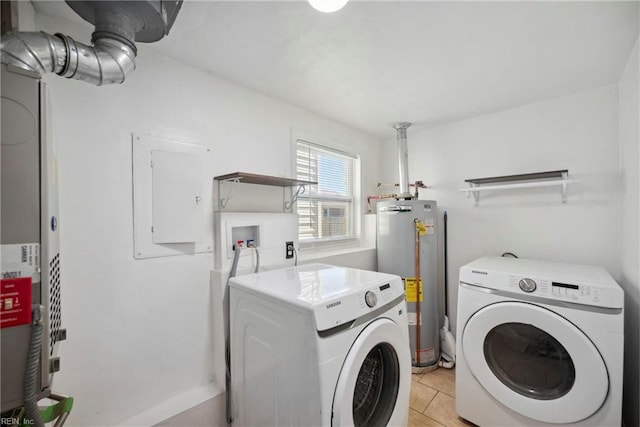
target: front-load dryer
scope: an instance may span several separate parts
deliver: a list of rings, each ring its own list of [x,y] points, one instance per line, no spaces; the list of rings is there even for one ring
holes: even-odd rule
[[[486,256],[460,268],[460,284],[458,298],[456,397],[456,411],[462,417],[481,426],[620,426],[621,416],[623,370],[623,291],[605,270],[599,267]]]
[[[407,426],[411,373],[411,361],[403,283],[398,276],[376,272],[318,264],[302,266],[239,276],[230,280],[231,419],[234,426]]]

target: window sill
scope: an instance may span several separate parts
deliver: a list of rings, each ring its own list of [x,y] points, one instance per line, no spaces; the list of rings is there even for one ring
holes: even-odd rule
[[[344,246],[334,246],[326,248],[320,248],[316,247],[312,248],[302,248],[298,254],[300,261],[306,261],[315,259],[360,252],[373,249],[375,250],[375,247],[364,247],[355,245]]]
[[[298,264],[307,264],[316,262],[347,267],[358,268],[368,270],[377,270],[376,247],[354,246],[338,248],[334,247],[323,250],[314,249],[313,251],[305,253],[299,253],[298,260]]]

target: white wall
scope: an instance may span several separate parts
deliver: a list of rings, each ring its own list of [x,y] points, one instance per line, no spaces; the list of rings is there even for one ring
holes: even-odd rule
[[[380,142],[362,133],[235,85],[155,53],[152,47],[140,43],[136,70],[123,85],[97,87],[52,75],[45,76],[53,102],[53,124],[59,164],[63,326],[68,329],[68,340],[61,344],[62,369],[54,379],[54,389],[77,398],[69,425],[109,425],[130,417],[161,402],[214,381],[212,351],[214,344],[211,331],[212,303],[209,275],[214,262],[210,254],[139,260],[133,258],[131,149],[131,132],[137,132],[177,138],[210,147],[213,155],[208,168],[211,177],[236,171],[291,176],[291,127],[335,140],[361,153],[364,174],[363,194],[371,194],[379,177],[366,172],[380,170]],[[58,19],[37,15],[38,30],[67,33],[81,41],[90,40],[90,29]]]
[[[625,379],[624,402],[624,421],[626,426],[640,426],[639,408],[640,404],[639,382],[640,360],[639,344],[640,336],[640,237],[639,229],[640,223],[639,211],[640,197],[640,116],[639,99],[640,95],[639,42],[636,42],[619,82],[619,121],[620,165],[622,177],[621,220],[622,231],[620,252],[621,266],[620,283],[625,290],[626,299],[625,328]]]
[[[620,277],[619,244],[619,189],[620,185],[617,134],[617,87],[609,86],[432,128],[411,127],[408,131],[410,181],[422,180],[431,188],[420,192],[420,198],[437,200],[441,212],[448,211],[448,246],[449,316],[455,331],[458,275],[461,266],[482,255],[498,255],[509,250],[520,257],[600,265],[607,269],[616,279]],[[567,205],[561,205],[559,188],[512,190],[502,193],[482,193],[478,207],[457,190],[466,187],[465,179],[546,171],[568,169],[571,177],[580,180],[579,184],[570,187]],[[395,138],[385,141],[384,158],[393,158]],[[386,166],[387,182],[397,181],[395,163]]]

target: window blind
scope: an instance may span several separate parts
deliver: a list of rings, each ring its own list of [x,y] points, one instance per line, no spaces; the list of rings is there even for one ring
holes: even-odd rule
[[[357,156],[353,154],[334,149],[303,140],[297,140],[296,160],[297,178],[312,181],[318,181],[317,185],[308,186],[305,192],[299,196],[297,203],[297,212],[299,216],[299,238],[301,243],[309,243],[350,239],[355,237],[354,204],[354,187]]]

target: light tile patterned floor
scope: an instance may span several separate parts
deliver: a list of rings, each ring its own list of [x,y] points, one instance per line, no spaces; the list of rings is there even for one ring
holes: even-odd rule
[[[408,427],[447,427],[472,426],[474,425],[457,416],[455,409],[455,370],[451,370],[440,368],[429,373],[420,375],[416,374],[412,374],[412,384],[410,400],[409,420]]]

